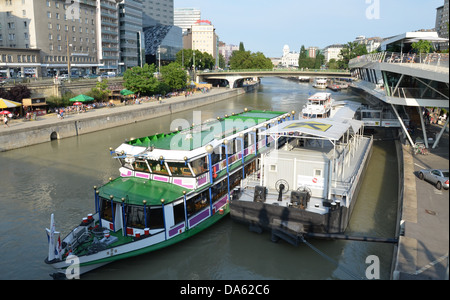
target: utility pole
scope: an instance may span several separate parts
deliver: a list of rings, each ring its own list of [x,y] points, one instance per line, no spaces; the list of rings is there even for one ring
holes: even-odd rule
[[[68,82],[72,81],[71,80],[71,68],[70,55],[70,51],[69,46],[72,44],[69,44],[69,39],[67,35],[67,57],[68,73]]]

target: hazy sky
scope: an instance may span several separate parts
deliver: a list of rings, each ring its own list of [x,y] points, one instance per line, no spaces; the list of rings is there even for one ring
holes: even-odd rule
[[[329,45],[339,43],[344,44],[354,40],[357,36],[362,35],[369,37],[387,37],[421,29],[430,29],[435,28],[436,8],[444,4],[444,0],[220,0],[174,0],[174,8],[196,8],[201,10],[201,17],[211,21],[215,28],[220,40],[228,44],[238,45],[242,41],[246,49],[253,52],[261,51],[268,57],[281,57],[284,45],[289,45],[291,51],[299,51],[302,45],[306,47],[315,46],[322,48]]]

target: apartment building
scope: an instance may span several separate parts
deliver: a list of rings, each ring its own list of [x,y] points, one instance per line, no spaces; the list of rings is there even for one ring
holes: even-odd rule
[[[182,28],[182,34],[186,34],[191,27],[193,25],[199,20],[201,20],[201,12],[199,9],[191,8],[176,8],[174,11],[174,25],[178,27]]]
[[[183,37],[183,48],[188,49],[198,50],[201,52],[205,52],[211,54],[216,60],[218,63],[218,43],[219,39],[211,22],[207,20],[198,20],[191,28]]]
[[[143,5],[141,0],[122,0],[119,5],[119,9],[120,53],[119,71],[123,73],[126,69],[141,65],[142,59],[142,54],[141,47],[143,38],[143,21],[142,14]]]
[[[2,0],[0,4],[0,23],[4,24],[0,30],[1,39],[0,46],[21,49],[40,49],[40,58],[36,60],[41,62],[41,72],[36,73],[45,76],[51,76],[61,73],[67,73],[70,64],[72,72],[82,75],[93,71],[98,65],[96,28],[97,24],[96,17],[96,2],[92,0],[75,1],[55,0]]]

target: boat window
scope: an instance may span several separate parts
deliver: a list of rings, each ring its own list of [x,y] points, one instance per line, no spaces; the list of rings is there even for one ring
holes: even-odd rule
[[[211,155],[211,162],[212,160],[211,164],[214,165],[219,162],[220,162],[221,158],[221,154],[220,153],[216,154],[214,151]]]
[[[178,224],[185,221],[185,214],[184,201],[173,207],[174,218],[175,224]]]
[[[206,156],[196,160],[191,163],[191,166],[196,177],[197,176],[208,171],[208,167],[207,163]]]
[[[148,162],[150,166],[152,173],[163,175],[169,175],[168,171],[166,167],[165,163],[161,163],[160,161],[155,161],[149,160]]]
[[[242,178],[242,173],[243,172],[239,171],[237,172],[236,172],[230,176],[230,190],[241,184],[240,183]],[[228,187],[226,190],[227,193],[228,189]]]
[[[188,165],[186,163],[182,162],[176,163],[178,162],[168,162],[168,165],[171,172],[172,176],[179,177],[192,177],[192,174],[190,170]]]
[[[148,218],[147,220],[148,228],[153,229],[164,228],[164,223],[163,212],[162,207],[151,207],[149,211],[149,216],[146,217]]]
[[[108,221],[113,222],[112,215],[113,217],[113,215],[112,211],[116,209],[116,203],[113,203],[113,207],[111,207],[111,200],[104,198],[100,197],[100,212],[101,218]]]
[[[211,191],[212,199],[213,203],[218,200],[226,194],[228,193],[228,191],[227,180],[225,179],[211,187]]]
[[[149,173],[149,171],[147,163],[144,161],[135,161],[133,164],[133,166],[134,170],[138,171],[147,172]]]
[[[127,227],[139,228],[144,229],[146,224],[145,221],[145,217],[147,217],[148,222],[149,207],[146,207],[146,211],[144,215],[144,208],[143,206],[139,206],[127,205],[126,208],[126,223]]]
[[[189,217],[195,214],[205,208],[209,205],[209,190],[206,190],[200,194],[193,197],[193,198],[189,199],[186,201],[187,205],[187,211],[188,217]]]

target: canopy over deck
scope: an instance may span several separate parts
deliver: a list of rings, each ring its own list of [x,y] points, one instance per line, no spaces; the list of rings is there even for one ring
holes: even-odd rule
[[[351,129],[352,129],[354,133],[358,132],[363,127],[364,123],[357,120],[349,120],[341,119],[337,120],[333,119],[308,119],[310,120],[287,121],[260,133],[260,135],[277,136],[284,136],[282,135],[290,136],[307,135],[332,141],[337,141]]]

